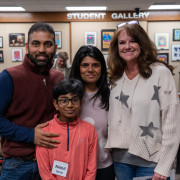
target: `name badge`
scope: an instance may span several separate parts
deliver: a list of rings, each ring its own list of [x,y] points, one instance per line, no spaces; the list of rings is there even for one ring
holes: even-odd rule
[[[66,163],[65,163],[58,161],[54,160],[52,171],[52,173],[63,177],[66,177],[68,168],[68,164]]]

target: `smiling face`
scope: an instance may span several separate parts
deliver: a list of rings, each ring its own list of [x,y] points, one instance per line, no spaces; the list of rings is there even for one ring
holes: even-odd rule
[[[81,99],[80,101],[79,96],[71,94],[72,93],[69,93],[65,95],[61,95],[58,97],[58,101],[56,100],[54,100],[54,105],[56,109],[56,110],[60,112],[60,121],[65,122],[73,122],[76,118],[78,113],[79,113],[81,105]]]
[[[30,43],[26,44],[26,51],[28,55],[29,53],[29,57],[32,62],[37,65],[38,68],[42,71],[44,71],[49,63],[51,63],[56,50],[56,47],[54,43],[54,38],[52,34],[48,32],[40,31],[36,31],[31,34],[30,34],[29,38],[29,42]]]
[[[128,64],[128,63],[137,62],[137,60],[139,56],[141,51],[140,48],[139,44],[131,37],[127,34],[126,30],[124,30],[119,34],[118,39],[118,48],[120,57]]]
[[[82,80],[85,82],[85,85],[90,85],[97,86],[97,82],[99,79],[101,75],[101,63],[95,59],[91,57],[87,56],[82,60],[82,61],[80,65],[80,72]]]

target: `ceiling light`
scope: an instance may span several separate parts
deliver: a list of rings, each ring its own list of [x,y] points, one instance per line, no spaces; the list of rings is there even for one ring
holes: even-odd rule
[[[25,9],[21,7],[14,7],[10,6],[12,7],[0,7],[0,11],[25,11]]]
[[[180,5],[152,5],[147,9],[159,9],[157,10],[162,9],[180,9]]]
[[[102,11],[107,9],[107,7],[105,6],[99,6],[95,7],[67,7],[65,8],[69,11],[99,11],[97,10]]]

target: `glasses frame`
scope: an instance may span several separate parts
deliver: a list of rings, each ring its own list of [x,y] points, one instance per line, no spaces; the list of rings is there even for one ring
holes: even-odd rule
[[[62,99],[64,98],[55,100],[58,102],[60,102],[60,105],[65,106],[67,106],[71,100],[71,104],[74,105],[80,104],[80,100],[81,100],[79,97],[74,97],[70,99],[66,98]],[[64,100],[67,100],[67,104],[62,104],[63,99]],[[73,102],[74,98],[75,100],[77,98],[78,100],[78,102],[76,103]]]
[[[127,24],[138,24],[139,26],[139,21],[135,20],[131,21],[129,21],[120,23],[115,26],[118,28],[119,28]]]

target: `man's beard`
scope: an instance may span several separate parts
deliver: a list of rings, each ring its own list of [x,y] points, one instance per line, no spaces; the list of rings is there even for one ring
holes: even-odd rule
[[[38,66],[39,66],[43,67],[48,65],[52,63],[53,55],[52,53],[50,56],[45,53],[39,53],[34,56],[36,57],[33,57],[29,52],[28,57],[31,61],[33,63]],[[48,59],[44,60],[40,60],[39,61],[38,56],[44,56]]]

